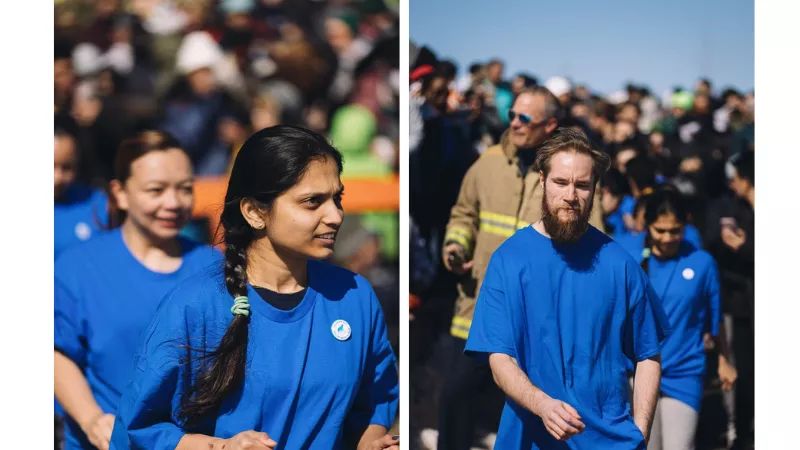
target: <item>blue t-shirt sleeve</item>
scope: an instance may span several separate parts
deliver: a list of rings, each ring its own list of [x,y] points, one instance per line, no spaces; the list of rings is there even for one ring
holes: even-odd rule
[[[57,275],[54,281],[54,349],[61,352],[81,368],[85,368],[88,350],[86,346],[86,334],[84,309],[78,296],[71,291]]]
[[[709,257],[710,265],[706,278],[705,289],[705,295],[708,300],[708,319],[709,321],[707,330],[714,336],[717,336],[719,332],[719,324],[721,320],[721,310],[720,289],[718,271],[716,263],[713,259]]]
[[[398,405],[399,389],[399,380],[395,356],[388,338],[385,319],[378,300],[372,288],[367,285],[369,290],[370,302],[372,311],[371,324],[371,336],[367,359],[359,390],[345,421],[345,426],[349,431],[362,432],[370,425],[378,425],[391,428],[395,419]]]
[[[502,259],[495,253],[489,263],[478,297],[465,349],[465,355],[486,359],[491,353],[502,353],[516,358],[515,346],[513,340],[512,325],[509,319],[509,303],[513,298],[515,292],[509,292],[509,284],[505,283],[504,271],[502,267]]]
[[[181,375],[180,362],[183,355],[180,346],[187,343],[185,328],[186,321],[178,308],[170,304],[169,299],[165,299],[146,333],[146,338],[137,356],[132,381],[123,391],[114,426],[110,449],[174,449],[185,433],[173,419],[173,412],[179,405],[181,392],[178,387],[178,382]]]
[[[660,300],[648,280],[645,273],[638,266],[629,265],[628,283],[629,307],[624,334],[625,338],[624,347],[626,356],[635,363],[659,354],[666,338],[671,330],[669,322]]]

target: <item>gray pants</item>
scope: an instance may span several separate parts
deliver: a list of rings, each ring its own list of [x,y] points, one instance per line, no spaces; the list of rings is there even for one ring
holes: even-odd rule
[[[698,412],[686,404],[673,398],[659,395],[648,442],[647,450],[695,450],[695,438],[699,417]],[[629,395],[631,407],[633,409],[633,377],[629,377]]]
[[[663,396],[658,399],[647,450],[695,450],[695,438],[699,415],[697,411],[680,401],[669,397]]]

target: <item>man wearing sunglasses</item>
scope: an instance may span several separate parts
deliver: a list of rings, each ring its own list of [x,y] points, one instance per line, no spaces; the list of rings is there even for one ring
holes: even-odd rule
[[[558,99],[545,87],[536,86],[522,90],[509,112],[510,125],[501,138],[500,143],[487,149],[470,168],[462,182],[457,202],[452,209],[444,240],[443,257],[446,268],[461,277],[458,286],[459,297],[457,301],[451,325],[454,359],[440,399],[438,450],[468,450],[472,445],[476,416],[475,393],[487,389],[495,389],[488,362],[470,358],[462,354],[472,322],[476,299],[491,255],[503,242],[518,230],[540,220],[542,216],[542,192],[538,171],[533,168],[538,148],[556,130],[563,115],[563,109]],[[604,232],[601,207],[591,210],[590,224]]]

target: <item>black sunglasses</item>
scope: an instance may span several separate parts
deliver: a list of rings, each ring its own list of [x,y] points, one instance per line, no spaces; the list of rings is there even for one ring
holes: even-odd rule
[[[515,118],[519,118],[520,123],[527,126],[533,123],[533,117],[529,115],[521,113],[517,113],[513,110],[509,110],[508,113],[509,122],[512,122]]]

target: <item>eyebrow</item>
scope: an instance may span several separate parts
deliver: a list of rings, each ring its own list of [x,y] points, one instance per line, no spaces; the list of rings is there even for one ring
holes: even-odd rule
[[[308,198],[323,196],[336,195],[340,195],[344,193],[344,186],[340,184],[340,186],[332,195],[330,191],[316,191],[302,192],[298,195],[299,197]]]
[[[156,184],[162,185],[165,184],[172,184],[170,183],[172,182],[163,180],[157,179],[153,179],[149,180],[145,180],[144,183],[145,185]],[[178,181],[177,184],[183,184],[195,181],[194,177],[191,177],[186,179]]]

